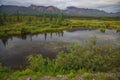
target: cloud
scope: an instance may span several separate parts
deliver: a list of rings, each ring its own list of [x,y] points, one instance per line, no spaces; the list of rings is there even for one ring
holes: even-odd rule
[[[111,4],[99,6],[96,8],[103,10],[105,10],[109,12],[115,12],[119,11],[120,13],[120,2],[119,2],[115,4]]]
[[[3,5],[13,5],[24,6],[28,6],[32,4],[39,5],[43,5],[47,6],[51,5],[56,6],[59,8],[64,9],[68,6],[74,6],[82,8],[91,8],[104,10],[110,12],[115,12],[120,11],[120,7],[119,3],[120,5],[120,0],[0,0],[0,4]]]

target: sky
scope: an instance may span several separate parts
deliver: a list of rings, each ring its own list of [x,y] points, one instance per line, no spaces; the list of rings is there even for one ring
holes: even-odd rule
[[[120,0],[0,0],[0,5],[11,5],[26,6],[30,6],[32,4],[37,5],[48,6],[52,6],[50,5],[55,6],[61,9],[66,9],[66,7],[71,6],[73,6],[81,8],[87,8],[96,9],[103,10],[107,12],[120,12]]]

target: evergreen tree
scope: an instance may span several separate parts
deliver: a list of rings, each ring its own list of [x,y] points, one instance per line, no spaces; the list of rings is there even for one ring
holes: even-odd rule
[[[19,12],[18,10],[16,16],[17,14],[17,22],[21,21],[20,20],[20,17]]]
[[[4,23],[4,21],[1,14],[0,17],[0,25],[1,27]]]
[[[43,16],[43,22],[46,22],[47,18],[46,20],[46,13],[44,13]]]
[[[30,15],[28,18],[28,23],[31,23],[32,19]]]
[[[56,24],[60,24],[64,21],[63,14],[62,12],[60,15],[58,15]]]
[[[49,18],[50,21],[54,20],[53,19],[52,13]]]
[[[60,15],[60,21],[64,21],[64,16],[62,12]]]
[[[6,21],[7,19],[6,13],[5,12],[1,13],[3,14],[3,20]]]

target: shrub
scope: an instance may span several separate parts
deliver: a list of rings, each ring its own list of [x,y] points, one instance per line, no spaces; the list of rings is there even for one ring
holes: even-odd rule
[[[44,70],[45,66],[46,59],[45,59],[40,55],[36,55],[38,56],[30,56],[28,57],[28,61],[30,65],[29,66],[30,69],[36,72],[39,72],[37,71],[42,72]]]
[[[70,70],[67,76],[71,78],[74,78],[75,76],[76,71],[74,70]]]
[[[92,77],[90,73],[85,73],[81,76],[86,80],[92,80]]]
[[[0,64],[0,79],[6,79],[9,75],[9,68],[5,67]]]
[[[117,62],[119,58],[118,56],[120,56],[119,52],[120,54],[119,50],[115,49],[115,47],[112,47],[108,45],[109,46],[104,45],[100,46],[101,45],[89,45],[86,47],[87,46],[83,47],[82,47],[78,44],[74,44],[74,45],[68,48],[67,51],[68,52],[63,52],[63,51],[58,54],[55,60],[55,64],[57,67],[61,67],[66,70],[72,70],[70,69],[78,70],[83,68],[87,70],[88,71],[98,72],[96,71],[104,72],[114,70],[115,68],[117,69],[114,71],[119,71],[119,68],[116,66],[119,66],[119,62]]]
[[[82,74],[88,71],[84,68],[81,69],[79,69],[78,72],[80,74]]]

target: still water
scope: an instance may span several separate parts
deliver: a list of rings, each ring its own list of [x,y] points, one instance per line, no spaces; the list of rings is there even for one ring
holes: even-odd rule
[[[76,29],[67,30],[59,32],[54,32],[41,34],[33,35],[29,35],[18,37],[13,36],[13,37],[5,39],[0,39],[0,61],[3,65],[11,67],[13,69],[19,69],[24,67],[25,66],[26,58],[29,55],[41,54],[45,57],[54,58],[59,51],[64,50],[65,46],[70,43],[75,42],[80,42],[83,46],[85,42],[85,40],[91,40],[93,36],[96,36],[97,38],[97,44],[108,44],[120,46],[120,33],[115,30],[111,30],[107,29],[106,30],[105,32],[101,32],[100,30],[96,29],[93,30],[83,29],[76,28]]]

